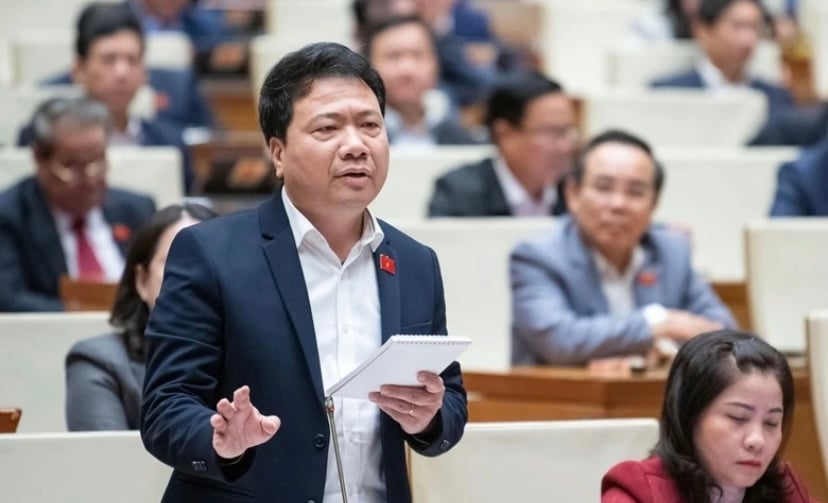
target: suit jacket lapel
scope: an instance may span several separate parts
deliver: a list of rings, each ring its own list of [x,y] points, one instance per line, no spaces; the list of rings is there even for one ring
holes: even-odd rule
[[[645,261],[641,268],[634,278],[633,287],[637,307],[641,307],[655,303],[661,303],[664,298],[661,291],[661,266],[658,261],[658,258],[649,242],[648,235],[646,234],[641,243],[645,254]]]
[[[131,240],[120,235],[119,227],[126,227],[128,234],[132,233],[132,226],[128,225],[121,216],[118,211],[118,207],[111,203],[109,194],[108,193],[101,208],[104,219],[111,228],[113,239],[120,251],[122,256],[126,257]]]
[[[599,274],[595,262],[590,252],[583,242],[575,222],[569,217],[564,217],[564,226],[566,254],[574,268],[581,273],[581,281],[576,281],[575,285],[581,285],[581,291],[588,292],[584,299],[591,303],[590,309],[594,313],[609,313],[609,306],[603,291]]]
[[[399,334],[401,326],[401,316],[400,289],[398,276],[400,272],[399,268],[403,265],[398,263],[396,254],[386,237],[374,253],[380,305],[382,340],[383,344],[392,335]],[[394,262],[397,271],[392,273],[381,268],[380,260],[382,255],[386,256]],[[385,223],[381,222],[381,226]]]
[[[60,236],[57,231],[54,220],[36,181],[32,178],[30,188],[24,192],[24,197],[31,212],[28,219],[27,226],[36,250],[41,250],[46,259],[44,265],[52,271],[48,276],[57,278],[62,275],[67,274],[68,270]]]
[[[488,211],[488,215],[493,216],[508,216],[512,214],[511,208],[509,206],[504,192],[497,177],[494,166],[495,159],[490,158],[483,161],[485,182],[484,184],[487,189],[487,195],[486,200],[489,206]]]
[[[259,208],[259,216],[261,229],[264,239],[263,250],[278,291],[292,323],[306,362],[312,381],[320,402],[324,401],[324,394],[319,356],[316,340],[310,303],[297,249],[279,192]]]

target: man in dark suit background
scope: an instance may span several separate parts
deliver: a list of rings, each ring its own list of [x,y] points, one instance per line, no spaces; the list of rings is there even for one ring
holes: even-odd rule
[[[167,259],[162,290],[151,315],[146,334],[149,342],[141,426],[142,439],[149,452],[175,468],[163,501],[229,502],[234,501],[340,501],[341,491],[325,412],[324,391],[362,362],[392,334],[446,334],[445,302],[439,267],[435,253],[374,216],[366,209],[386,180],[389,152],[383,117],[385,98],[382,80],[363,57],[338,44],[322,43],[308,46],[283,58],[266,76],[259,102],[259,118],[282,189],[258,208],[187,228],[176,236]],[[421,387],[384,386],[368,400],[335,399],[335,412],[349,498],[361,501],[410,502],[404,443],[423,455],[439,455],[460,440],[468,414],[459,365],[453,362],[441,375],[420,372]]]
[[[71,277],[115,282],[119,279],[123,268],[123,259],[131,233],[154,214],[154,203],[149,197],[106,187],[106,148],[110,127],[109,118],[105,105],[86,99],[66,99],[58,98],[42,104],[34,116],[32,151],[37,166],[35,176],[26,178],[0,194],[0,311],[58,311],[63,309],[57,294],[59,279],[63,274]]]
[[[189,152],[182,140],[182,125],[159,117],[150,120],[132,115],[129,108],[138,91],[146,80],[146,70],[144,62],[144,39],[140,25],[128,6],[123,4],[92,3],[83,10],[78,19],[75,48],[76,58],[71,74],[71,80],[83,88],[87,96],[105,104],[109,110],[112,122],[111,145],[175,146],[181,151],[183,160],[182,173],[187,189],[191,186],[193,176],[190,167]],[[31,140],[30,125],[21,131],[18,143],[26,146]]]
[[[437,180],[429,203],[428,214],[432,217],[537,216],[562,214],[567,210],[558,189],[559,181],[570,168],[578,137],[575,108],[571,100],[564,92],[560,85],[539,73],[515,74],[498,84],[490,99],[485,122],[498,152],[498,156],[452,170]]]
[[[695,67],[682,73],[658,79],[652,83],[652,88],[704,88],[716,93],[730,89],[750,88],[760,92],[766,96],[768,105],[768,119],[751,143],[757,145],[806,145],[813,141],[813,131],[820,124],[811,124],[822,117],[811,117],[815,112],[806,109],[800,110],[795,107],[793,97],[787,89],[749,75],[749,64],[766,28],[767,15],[759,0],[702,0],[698,10],[698,17],[693,29],[693,35],[702,54]]]
[[[795,217],[816,216],[823,217],[828,216],[828,140],[824,140],[821,144],[817,145],[812,148],[803,150],[799,158],[793,161],[785,163],[779,168],[775,193],[770,213],[771,217]]]
[[[437,88],[439,72],[434,35],[428,25],[416,17],[392,17],[372,27],[367,35],[366,56],[381,76],[386,87],[387,105],[385,120],[390,143],[396,146],[415,146],[477,143],[455,118],[455,112],[447,96]]]

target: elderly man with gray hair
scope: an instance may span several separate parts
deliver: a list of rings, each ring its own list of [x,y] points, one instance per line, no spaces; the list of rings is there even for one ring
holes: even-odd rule
[[[63,307],[58,297],[58,284],[61,276],[96,281],[117,281],[124,266],[124,255],[132,233],[155,212],[154,201],[146,196],[107,187],[107,146],[111,128],[109,113],[103,104],[89,99],[56,98],[45,102],[38,107],[32,120],[33,138],[31,149],[36,166],[35,175],[23,179],[0,193],[0,311],[61,311]]]

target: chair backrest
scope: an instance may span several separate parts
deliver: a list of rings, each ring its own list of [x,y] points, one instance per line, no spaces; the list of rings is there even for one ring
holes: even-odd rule
[[[11,44],[13,58],[14,80],[17,85],[33,85],[70,68],[74,59],[73,42],[73,33],[67,29],[59,30],[28,30],[20,33],[12,39]]]
[[[812,52],[812,84],[817,95],[823,99],[828,98],[828,4],[820,0],[812,0],[807,3],[803,2],[801,16],[803,27],[808,33],[810,37],[810,45]]]
[[[607,419],[545,422],[468,423],[463,439],[450,451],[436,458],[428,458],[412,453],[409,461],[413,503],[446,503],[460,501],[480,503],[519,501],[528,503],[556,501],[567,502],[599,501],[601,478],[612,466],[624,460],[645,458],[658,439],[658,422],[654,419]]]
[[[10,37],[31,30],[65,30],[73,28],[79,14],[85,5],[90,2],[87,0],[39,0],[30,2],[23,1],[19,2],[11,1],[3,1],[3,14],[0,18],[0,37]],[[117,3],[123,0],[102,0],[109,3]]]
[[[472,346],[459,358],[464,370],[507,370],[511,365],[511,294],[508,270],[509,254],[518,241],[552,227],[554,219],[518,219],[508,218],[469,219],[403,220],[391,223],[419,241],[433,248],[439,260],[445,290],[448,330],[450,335],[463,335],[472,338]]]
[[[493,146],[456,146],[454,147],[438,147],[431,149],[408,149],[392,148],[388,175],[385,185],[371,205],[372,210],[380,217],[389,219],[393,222],[394,218],[424,218],[427,214],[427,206],[433,190],[435,180],[444,173],[462,165],[478,161],[495,154]]]
[[[751,327],[781,351],[803,354],[806,348],[804,325],[803,321],[810,311],[828,306],[824,289],[828,282],[828,263],[825,252],[828,248],[828,219],[784,219],[750,221],[747,229],[746,242],[748,283],[748,298],[751,309]]]
[[[171,470],[146,452],[136,431],[123,432],[89,432],[0,435],[0,470],[3,480],[3,499],[7,501],[24,502],[47,501],[55,503],[107,503],[115,501],[126,503],[142,503],[161,500]]]
[[[75,341],[112,331],[108,324],[108,312],[89,313],[7,314],[0,314],[0,405],[19,407],[24,411],[19,427],[19,432],[55,432],[66,431],[65,410],[65,357]],[[8,472],[0,470],[6,478]],[[9,501],[33,501],[25,499]],[[0,458],[8,459],[1,454]]]
[[[691,69],[699,57],[698,45],[692,41],[669,41],[671,42],[643,45],[620,44],[612,48],[610,54],[611,84],[618,87],[633,88],[646,88],[653,80]],[[764,41],[758,45],[750,64],[749,74],[769,82],[778,83],[782,76],[780,49],[775,42]]]
[[[351,1],[347,0],[269,0],[266,21],[267,32],[276,35],[299,46],[318,41],[328,41],[341,43],[350,46],[352,39],[353,16],[351,10]]]
[[[292,41],[280,35],[260,35],[253,38],[250,44],[250,79],[252,87],[252,91],[255,101],[258,102],[261,87],[267,74],[274,65],[284,56],[290,52],[301,48],[303,44],[299,41]]]
[[[809,313],[807,323],[807,352],[812,401],[814,410],[816,428],[824,467],[828,477],[828,309],[820,309]]]
[[[171,31],[155,32],[146,35],[145,63],[147,67],[176,70],[186,70],[192,68],[193,58],[193,47],[189,37],[185,34],[181,32]]]
[[[642,10],[641,2],[636,0],[553,0],[542,3],[544,10],[544,21],[542,25],[542,48],[541,52],[544,56],[544,68],[547,74],[559,79],[565,87],[571,91],[580,92],[604,88],[610,81],[610,48],[616,45],[628,35],[631,24]]]
[[[144,193],[152,197],[159,208],[182,200],[184,196],[183,185],[180,174],[181,157],[179,151],[173,147],[125,147],[111,147],[108,152],[110,166],[107,179],[110,186]],[[4,188],[33,173],[34,169],[30,150],[25,148],[0,149],[0,188]]]
[[[660,89],[643,91],[621,90],[591,93],[585,97],[584,112],[584,129],[587,137],[612,128],[617,128],[632,131],[644,138],[652,145],[661,146],[734,147],[744,145],[756,135],[767,117],[767,105],[765,96],[754,90],[748,89],[719,94],[693,89]]]
[[[665,170],[665,183],[655,217],[659,221],[687,225],[691,229],[695,263],[703,274],[716,281],[744,281],[745,275],[743,235],[745,227],[749,221],[766,216],[771,204],[774,191],[778,166],[797,157],[798,152],[795,148],[781,147],[740,147],[736,148],[659,148],[655,153]]]

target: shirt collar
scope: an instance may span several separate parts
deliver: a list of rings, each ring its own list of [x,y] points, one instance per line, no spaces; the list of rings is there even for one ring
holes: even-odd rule
[[[643,248],[638,244],[634,249],[630,263],[625,271],[618,271],[615,266],[608,261],[603,255],[596,250],[592,249],[592,254],[599,274],[603,280],[615,281],[631,279],[641,268],[644,264],[645,260],[645,254]]]
[[[503,191],[508,205],[513,208],[519,206],[529,203],[538,204],[514,175],[502,157],[498,156],[493,163],[496,175]],[[543,192],[540,203],[549,207],[550,212],[557,198],[557,193],[555,187],[546,187]]]
[[[297,249],[300,247],[303,242],[311,236],[324,240],[323,236],[315,227],[295,206],[290,199],[284,187],[281,191],[282,199]],[[375,252],[384,238],[384,233],[375,216],[366,208],[363,214],[363,226],[362,235],[357,244],[359,246],[370,246],[372,252]]]
[[[733,83],[729,82],[722,72],[716,67],[708,57],[703,57],[698,62],[696,66],[702,81],[707,88],[714,90],[736,89],[748,87],[746,80],[739,83]]]
[[[130,116],[127,125],[125,132],[113,131],[112,132],[109,139],[109,145],[140,145],[142,142],[142,125],[141,118],[136,116]]]
[[[56,227],[63,232],[68,232],[72,230],[73,223],[76,218],[63,210],[51,205],[50,208]],[[85,226],[88,228],[105,224],[105,221],[100,207],[93,207],[85,216]]]

